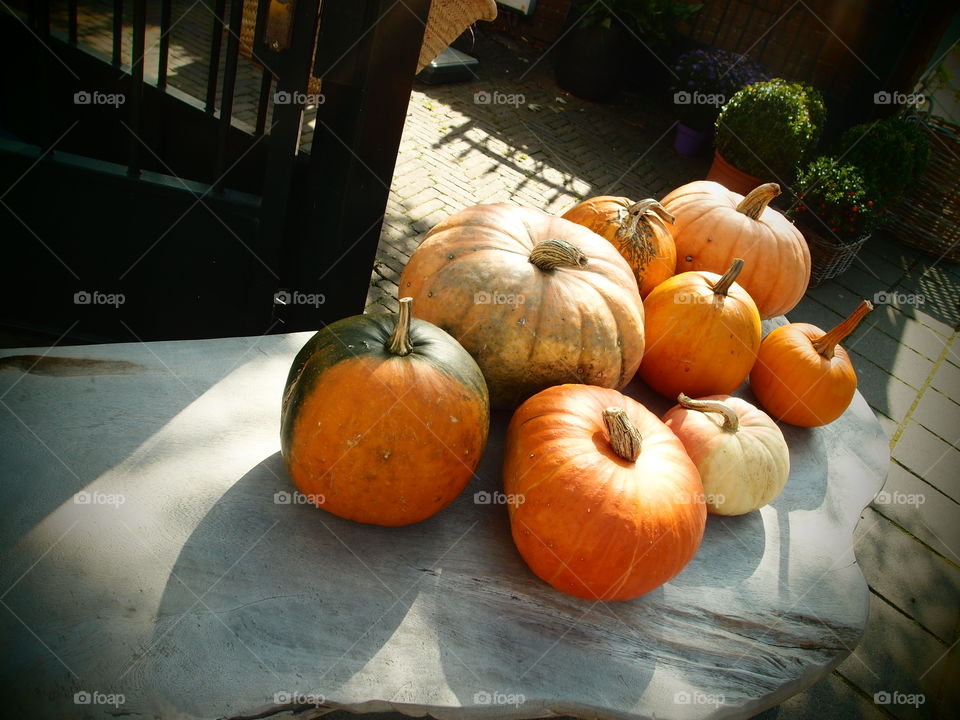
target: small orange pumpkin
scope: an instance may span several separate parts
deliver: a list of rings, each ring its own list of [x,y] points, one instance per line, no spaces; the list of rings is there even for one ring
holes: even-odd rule
[[[508,426],[503,474],[505,493],[516,500],[508,505],[514,543],[533,572],[560,591],[589,600],[628,600],[650,591],[677,575],[694,556],[702,540],[707,516],[699,473],[677,437],[655,415],[638,402],[612,389],[568,384],[547,388],[518,407]]]
[[[827,333],[809,323],[793,323],[776,328],[767,335],[761,344],[750,378],[752,390],[766,410],[775,418],[797,426],[810,427],[826,425],[840,417],[852,401],[857,385],[856,372],[846,351],[839,345],[874,307],[864,299],[852,314]]]
[[[744,381],[754,363],[761,338],[761,322],[756,306],[748,293],[735,281],[743,266],[743,260],[736,258],[723,276],[704,271],[679,274],[660,284],[645,300],[645,332],[647,347],[638,374],[652,388],[670,398],[684,391],[694,396],[730,393]]]
[[[673,232],[677,255],[677,273],[701,269],[722,274],[734,257],[744,258],[745,267],[738,281],[752,296],[763,320],[780,315],[794,308],[807,290],[811,269],[811,260],[807,243],[797,228],[783,215],[767,204],[781,192],[778,184],[772,183],[761,185],[744,197],[715,182],[696,181],[675,189],[664,198],[662,203],[675,217]]]
[[[637,280],[641,297],[644,298],[659,284],[676,273],[676,250],[671,232],[667,224],[674,222],[674,217],[655,199],[646,199],[635,202],[625,197],[599,196],[581,202],[563,214],[563,218],[584,226],[600,235],[613,244],[630,265]]]

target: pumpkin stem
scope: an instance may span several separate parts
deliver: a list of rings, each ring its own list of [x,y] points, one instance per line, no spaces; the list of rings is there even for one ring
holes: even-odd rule
[[[619,407],[608,407],[603,412],[602,416],[608,432],[612,449],[621,458],[633,463],[639,456],[641,451],[642,436],[630,419],[624,409]]]
[[[858,307],[845,319],[835,327],[812,342],[814,348],[820,355],[829,360],[834,357],[836,346],[855,330],[861,321],[873,308],[872,302],[863,299]]]
[[[399,312],[396,324],[387,345],[389,352],[395,355],[402,356],[408,355],[412,351],[413,347],[409,337],[410,324],[411,320],[412,297],[404,297],[399,300]]]
[[[713,400],[698,400],[690,398],[681,392],[678,396],[678,402],[685,408],[702,412],[714,412],[719,413],[724,416],[723,429],[735,434],[739,429],[739,419],[735,411],[728,405],[722,402]]]
[[[741,202],[737,206],[736,210],[755,220],[759,218],[770,202],[781,193],[780,186],[776,183],[766,183],[757,187],[747,194]]]
[[[744,264],[743,258],[735,258],[727,272],[713,285],[713,290],[715,294],[722,296],[726,296],[730,288],[741,272]]]
[[[530,254],[529,261],[541,270],[548,271],[560,267],[571,267],[582,268],[587,265],[587,257],[577,246],[565,240],[556,238],[542,241],[536,244]]]
[[[626,216],[617,229],[616,236],[625,246],[620,249],[627,250],[636,265],[643,266],[656,257],[655,248],[650,239],[653,235],[653,223],[659,225],[665,233],[671,233],[665,223],[675,223],[675,217],[655,199],[649,198],[636,202],[625,211]]]

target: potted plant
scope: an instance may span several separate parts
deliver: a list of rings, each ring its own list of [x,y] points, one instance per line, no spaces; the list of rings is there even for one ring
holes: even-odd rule
[[[680,56],[673,67],[674,81],[671,89],[679,120],[674,148],[682,154],[691,155],[698,153],[712,133],[721,106],[742,88],[757,82],[770,79],[771,75],[765,67],[746,56],[712,47],[690,50]]]
[[[866,182],[876,196],[879,203],[884,207],[892,205],[903,196],[908,189],[914,186],[925,168],[929,157],[929,144],[918,126],[899,117],[889,117],[878,121],[850,127],[839,139],[833,154],[858,167],[861,171]]]
[[[777,78],[752,84],[738,91],[721,109],[715,125],[715,158],[707,177],[743,194],[764,182],[777,182],[784,185],[793,177],[798,166],[818,143],[826,114],[822,97],[819,92],[807,85]]]
[[[857,166],[828,156],[820,156],[801,170],[793,187],[797,200],[787,213],[804,235],[811,253],[812,268],[810,286],[815,286],[846,271],[860,249],[881,220],[882,210],[876,195]]]
[[[642,38],[647,45],[654,45],[653,52],[661,54],[669,47],[672,28],[679,21],[687,19],[701,7],[677,0],[575,0],[570,7],[568,18],[575,27],[568,28],[557,49],[555,68],[558,84],[576,96],[595,101],[610,101],[617,95],[625,78],[632,70],[632,60],[636,54],[637,38]]]

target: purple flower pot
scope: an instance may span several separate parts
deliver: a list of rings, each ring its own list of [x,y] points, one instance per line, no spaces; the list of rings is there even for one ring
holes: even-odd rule
[[[709,138],[709,133],[697,130],[678,122],[674,144],[674,149],[679,153],[686,156],[694,156],[702,152]]]

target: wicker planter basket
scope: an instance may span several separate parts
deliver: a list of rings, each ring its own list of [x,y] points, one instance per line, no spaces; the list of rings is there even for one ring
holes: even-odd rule
[[[817,230],[807,227],[799,227],[807,242],[811,257],[811,274],[809,287],[815,287],[842,274],[849,268],[859,251],[869,238],[869,233],[848,244],[839,244],[835,241],[824,237]]]
[[[427,65],[445,48],[471,25],[478,20],[493,21],[497,15],[497,8],[495,0],[433,0],[429,11],[416,72],[420,72]],[[259,0],[244,0],[239,45],[240,55],[250,59],[252,54]],[[320,78],[310,76],[307,92],[313,94],[320,94]]]
[[[930,154],[928,166],[916,185],[900,203],[888,213],[889,219],[885,227],[892,235],[905,244],[915,247],[938,258],[954,262],[960,261],[960,179],[960,127],[935,116],[925,116],[917,124],[929,140]]]

